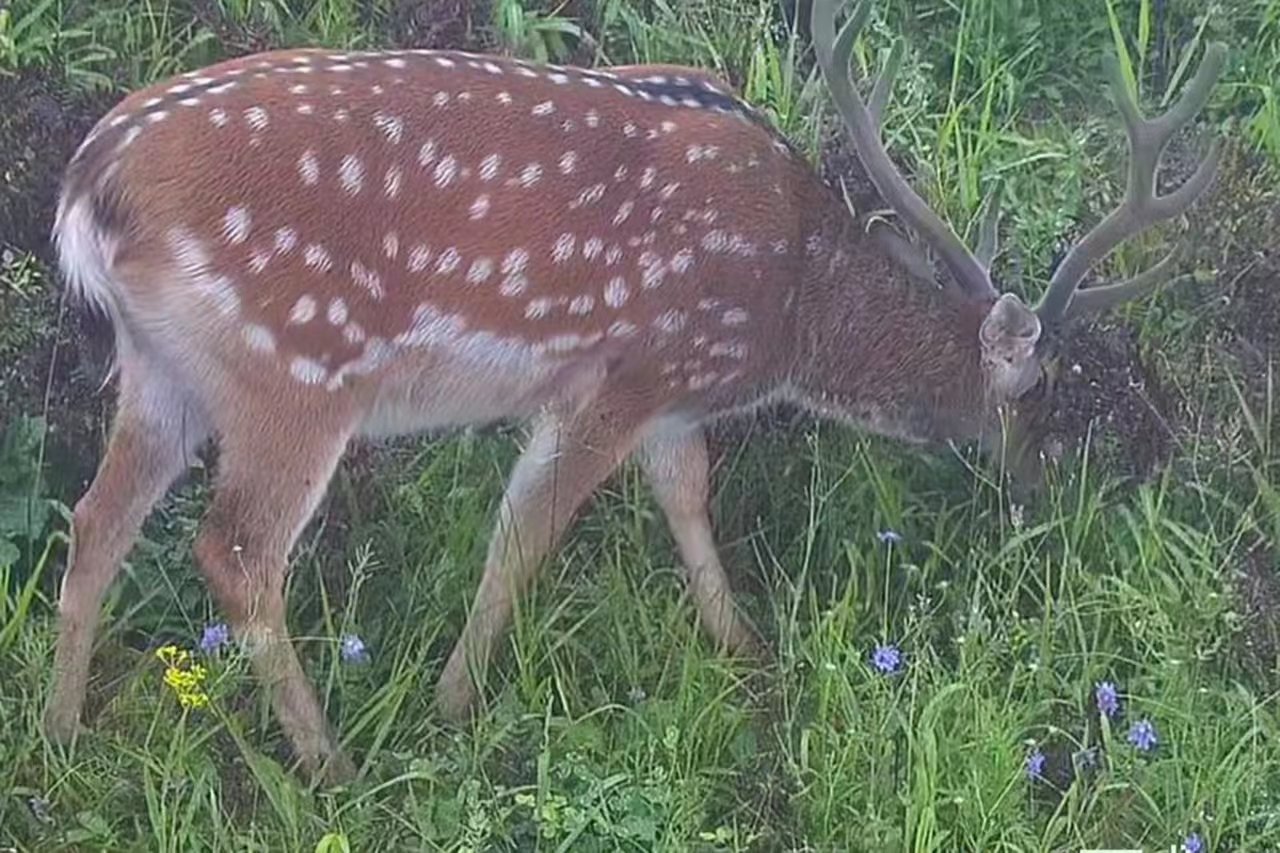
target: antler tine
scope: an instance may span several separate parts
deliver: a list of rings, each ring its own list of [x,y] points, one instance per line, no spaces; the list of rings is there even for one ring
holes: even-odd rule
[[[878,120],[900,59],[891,54],[890,61],[877,80],[872,98],[875,111],[869,109],[854,85],[849,59],[853,42],[870,14],[869,0],[860,0],[837,37],[835,25],[837,0],[813,0],[811,29],[814,49],[836,108],[850,133],[856,150],[870,178],[883,198],[939,255],[950,271],[957,285],[970,294],[981,297],[995,295],[996,291],[983,267],[948,225],[934,213],[903,177],[891,160],[881,140]]]
[[[1182,246],[1177,246],[1155,265],[1123,282],[1110,285],[1087,288],[1077,292],[1064,311],[1063,320],[1068,321],[1090,313],[1099,313],[1124,302],[1143,297],[1168,279],[1169,274],[1175,267],[1182,250]]]
[[[1226,46],[1220,43],[1210,43],[1192,81],[1172,108],[1154,119],[1143,118],[1135,98],[1122,77],[1115,57],[1108,57],[1106,65],[1114,98],[1126,126],[1130,158],[1126,194],[1123,202],[1072,248],[1054,273],[1046,293],[1034,310],[1045,324],[1063,320],[1073,298],[1082,299],[1095,288],[1077,292],[1077,286],[1088,271],[1126,239],[1158,223],[1175,217],[1187,210],[1214,180],[1221,154],[1220,138],[1215,137],[1196,171],[1176,190],[1162,197],[1155,194],[1156,173],[1163,150],[1174,134],[1193,119],[1205,105],[1226,60]],[[1084,305],[1100,310],[1151,290],[1160,280],[1144,274],[1126,283],[1098,289],[1109,295],[1087,298]],[[1169,257],[1151,270],[1169,271]],[[1070,311],[1073,317],[1082,313],[1083,309]]]
[[[904,42],[898,38],[893,44],[883,69],[877,77],[875,81],[869,106],[869,112],[877,129],[881,128],[883,114],[893,82],[900,68],[905,46]]]
[[[989,275],[992,263],[999,249],[998,230],[1001,213],[1001,195],[1004,179],[998,176],[983,202],[984,213],[979,232],[979,238],[975,256],[978,262]]]

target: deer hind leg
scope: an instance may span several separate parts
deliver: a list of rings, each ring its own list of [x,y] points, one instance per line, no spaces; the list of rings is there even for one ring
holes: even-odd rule
[[[59,596],[53,684],[44,715],[44,727],[48,737],[61,743],[73,739],[79,728],[102,599],[153,506],[191,462],[195,450],[208,434],[203,412],[168,374],[122,338],[118,345],[119,395],[108,445],[93,482],[74,508],[68,561]]]
[[[512,471],[490,542],[485,567],[467,622],[443,670],[436,688],[437,705],[444,716],[455,721],[465,716],[475,701],[478,685],[482,685],[494,644],[507,627],[515,598],[529,585],[543,557],[553,548],[584,501],[632,451],[638,439],[644,416],[636,414],[635,397],[619,408],[598,401],[568,419],[550,411],[535,421],[532,438]]]
[[[284,587],[289,552],[319,503],[353,431],[354,420],[339,402],[329,411],[271,413],[272,407],[242,402],[238,409],[246,414],[223,427],[215,495],[194,546],[197,561],[215,598],[244,651],[261,686],[269,692],[273,711],[306,772],[339,781],[354,776],[354,767],[342,753],[292,645],[287,632]]]
[[[696,428],[673,433],[659,432],[646,437],[638,452],[639,461],[676,542],[686,573],[690,590],[698,609],[704,627],[722,650],[752,656],[760,655],[762,647],[757,635],[734,605],[730,585],[718,555],[708,513],[709,487],[709,463],[704,433]]]

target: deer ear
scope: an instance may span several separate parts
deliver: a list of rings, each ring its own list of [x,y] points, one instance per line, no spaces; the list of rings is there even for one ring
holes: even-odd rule
[[[983,363],[987,376],[989,390],[1000,400],[1016,399],[1032,387],[1039,377],[1040,369],[1036,353],[1036,346],[1041,334],[1041,324],[1037,315],[1014,294],[1004,294],[996,300],[982,324],[979,332]]]

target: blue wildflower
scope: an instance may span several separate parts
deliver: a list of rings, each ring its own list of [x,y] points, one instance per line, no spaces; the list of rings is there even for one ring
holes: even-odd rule
[[[891,529],[885,529],[877,533],[877,537],[881,543],[900,543],[902,540],[902,535]]]
[[[1181,849],[1185,853],[1200,853],[1203,849],[1203,842],[1200,836],[1195,832],[1191,832],[1184,838]]]
[[[1154,748],[1158,741],[1157,735],[1154,726],[1149,720],[1144,718],[1134,723],[1127,734],[1127,740],[1141,751],[1148,751]]]
[[[1107,717],[1114,717],[1118,711],[1118,692],[1115,684],[1109,681],[1101,681],[1096,683],[1094,693],[1095,701],[1100,712]]]
[[[901,652],[894,644],[878,644],[871,654],[871,663],[879,671],[886,674],[894,673],[899,669],[901,662]]]
[[[1039,779],[1043,779],[1043,771],[1046,761],[1046,757],[1038,746],[1026,757],[1024,766],[1027,777],[1032,780]]]
[[[227,624],[222,622],[205,624],[199,643],[200,649],[207,654],[212,653],[230,642],[230,633]]]
[[[369,652],[365,642],[356,634],[344,634],[340,640],[340,655],[343,660],[349,663],[362,663],[368,660]]]

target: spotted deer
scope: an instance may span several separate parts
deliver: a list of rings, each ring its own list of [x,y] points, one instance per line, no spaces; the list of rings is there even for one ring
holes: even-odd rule
[[[75,295],[111,318],[119,404],[100,469],[74,513],[46,728],[58,740],[77,733],[101,599],[149,511],[209,437],[220,446],[213,500],[193,546],[200,569],[305,769],[341,778],[353,772],[288,640],[283,589],[288,557],[351,440],[516,419],[531,433],[506,487],[469,617],[436,685],[437,706],[451,718],[468,712],[518,596],[586,499],[628,457],[637,460],[672,532],[702,623],[721,649],[750,655],[764,646],[732,603],[708,515],[707,422],[779,401],[907,441],[987,440],[1002,434],[1002,413],[1041,383],[1044,330],[1146,293],[1172,273],[1172,257],[1126,283],[1078,289],[1086,273],[1127,237],[1186,211],[1214,177],[1218,143],[1180,189],[1158,197],[1152,187],[1163,146],[1202,109],[1223,64],[1224,48],[1212,45],[1180,100],[1160,118],[1145,119],[1123,82],[1113,88],[1132,152],[1125,200],[1065,257],[1035,308],[993,286],[994,216],[972,252],[915,192],[886,155],[879,126],[899,52],[863,98],[848,55],[871,7],[863,0],[837,36],[835,0],[814,0],[812,30],[818,65],[863,165],[894,216],[858,216],[771,125],[710,73],[673,67],[577,68],[438,49],[361,52],[298,48],[232,59],[129,94],[95,126],[69,164],[53,230],[63,273]]]

